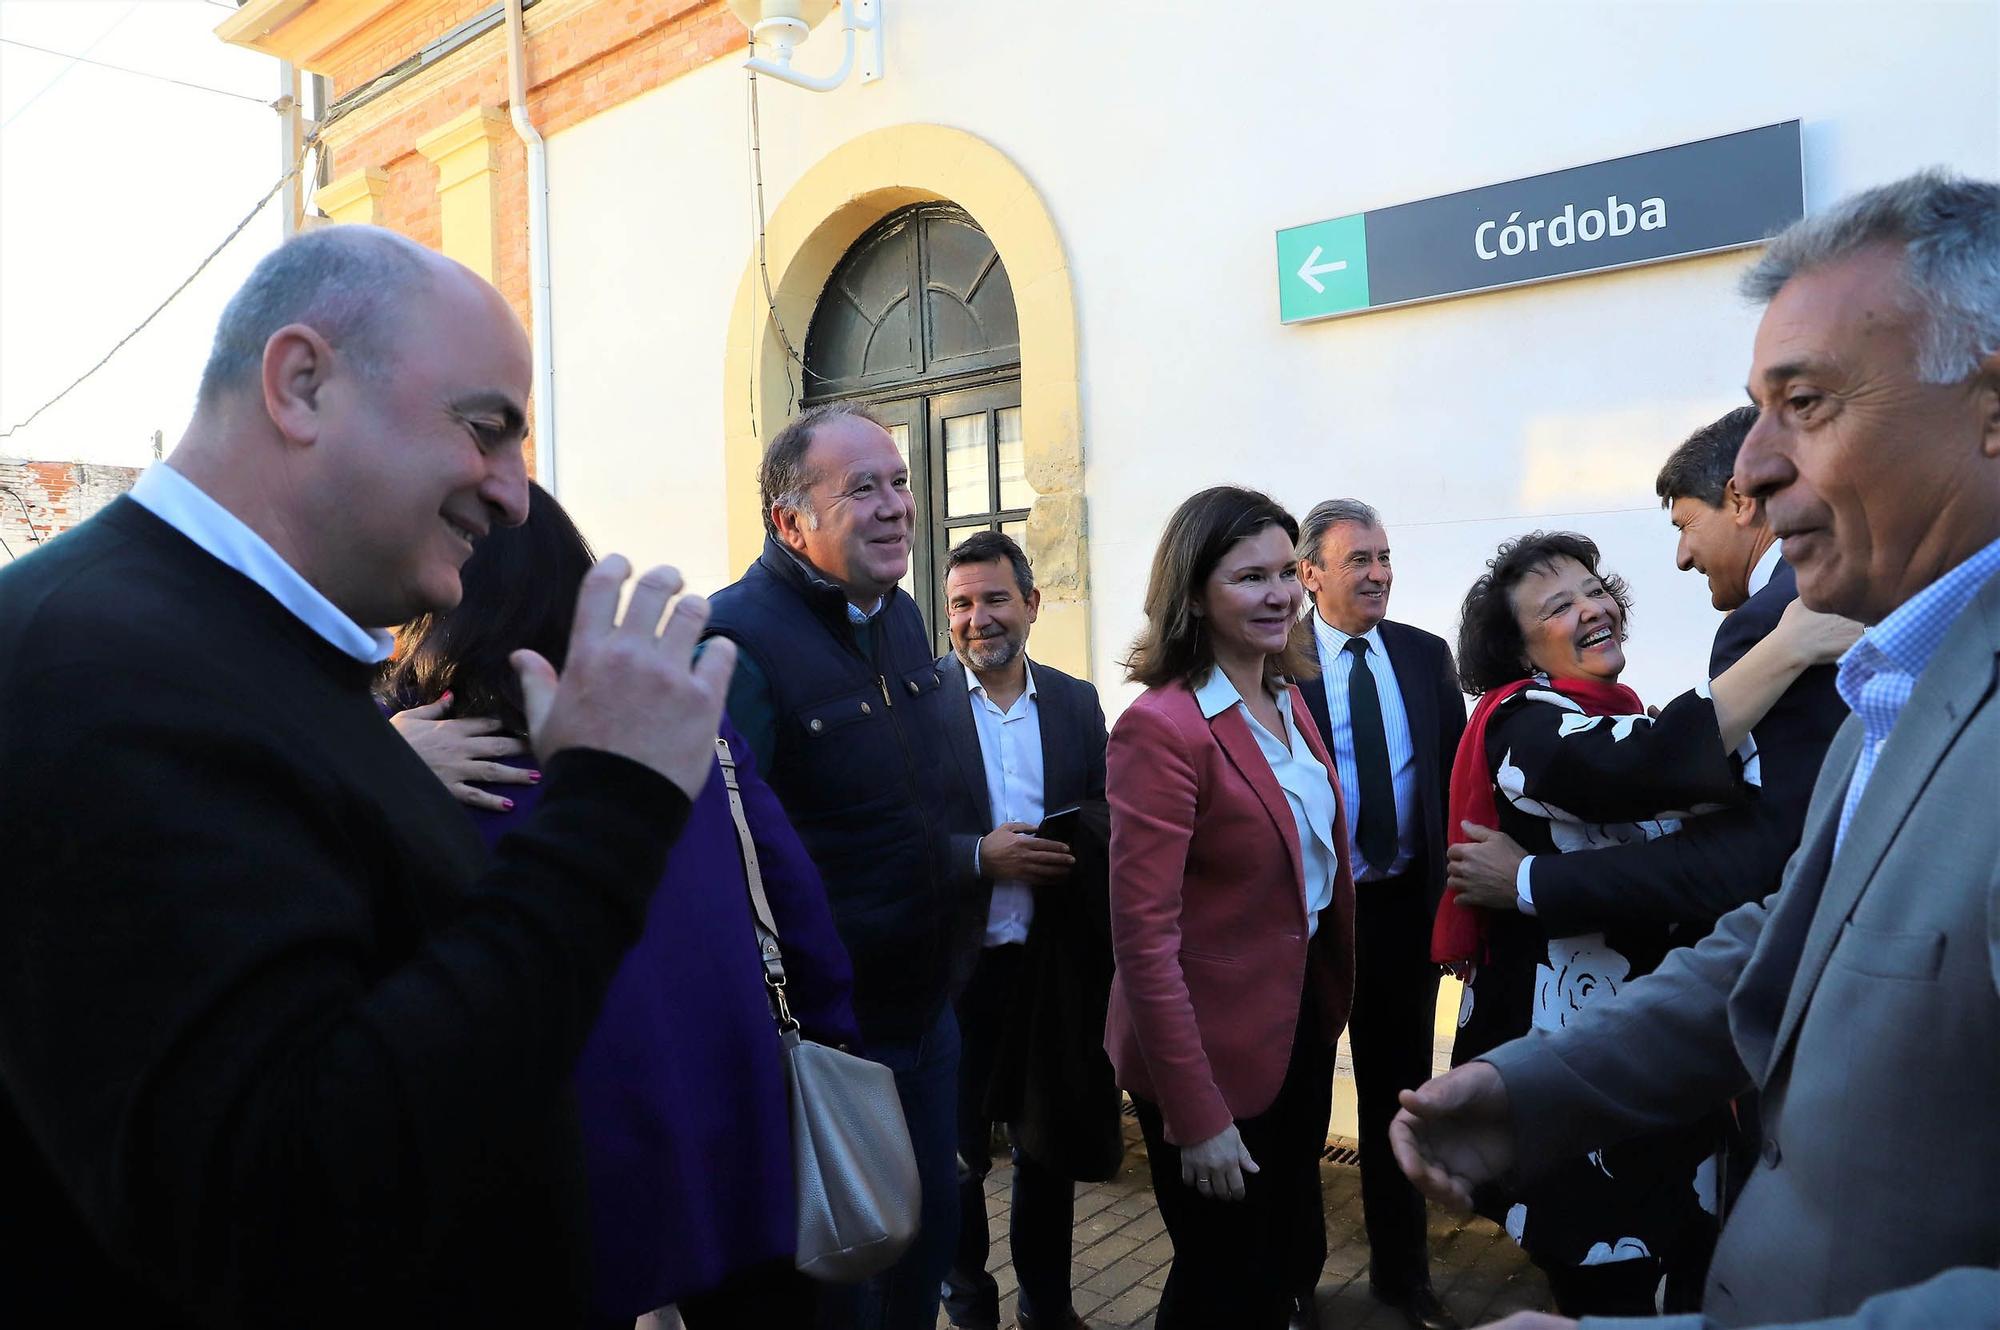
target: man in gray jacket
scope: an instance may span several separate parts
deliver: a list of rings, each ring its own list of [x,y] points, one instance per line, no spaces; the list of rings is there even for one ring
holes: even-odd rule
[[[1736,462],[1736,487],[1764,505],[1808,605],[1871,625],[1840,663],[1837,686],[1854,713],[1833,743],[1814,793],[1803,840],[1777,893],[1725,915],[1713,934],[1559,1035],[1518,1040],[1405,1096],[1391,1135],[1404,1170],[1432,1197],[1464,1207],[1478,1184],[1644,1131],[1681,1123],[1753,1085],[1763,1097],[1767,1140],[1719,1241],[1701,1312],[1656,1323],[1663,1326],[2000,1327],[2000,1133],[1993,1129],[2000,1077],[2000,696],[2000,186],[1926,173],[1862,194],[1781,234],[1746,277],[1745,291],[1769,304],[1756,338],[1749,392],[1762,411]],[[1511,1330],[1567,1326],[1563,1319],[1526,1313],[1503,1323]]]

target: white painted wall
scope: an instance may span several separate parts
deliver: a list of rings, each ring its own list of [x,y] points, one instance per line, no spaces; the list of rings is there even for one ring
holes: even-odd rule
[[[1661,702],[1700,675],[1716,620],[1699,579],[1672,569],[1672,533],[1651,492],[1658,462],[1691,429],[1740,402],[1756,315],[1732,290],[1745,255],[1719,256],[1291,328],[1278,323],[1272,233],[1278,228],[1798,117],[1804,119],[1808,208],[1933,162],[2000,177],[2000,2],[1339,4],[1276,0],[1241,7],[1035,0],[890,0],[888,77],[824,95],[763,83],[764,180],[772,209],[804,169],[841,143],[879,126],[923,120],[966,128],[1006,151],[1041,191],[1068,248],[1081,320],[1096,676],[1113,710],[1127,697],[1116,662],[1137,626],[1146,569],[1163,517],[1194,488],[1227,480],[1266,488],[1300,514],[1317,498],[1356,494],[1383,510],[1400,565],[1391,615],[1451,636],[1458,599],[1499,539],[1544,524],[1587,531],[1634,587],[1637,609],[1627,682]],[[724,60],[552,138],[554,306],[564,497],[600,548],[679,562],[700,589],[728,582],[722,506],[722,356],[729,306],[753,246],[743,72]],[[836,23],[803,48],[800,66],[817,71],[837,63]]]

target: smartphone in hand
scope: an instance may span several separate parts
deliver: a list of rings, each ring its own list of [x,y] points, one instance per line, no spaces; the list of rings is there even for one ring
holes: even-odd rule
[[[1072,806],[1046,815],[1033,833],[1038,838],[1060,842],[1065,845],[1073,845],[1081,829],[1081,806]]]

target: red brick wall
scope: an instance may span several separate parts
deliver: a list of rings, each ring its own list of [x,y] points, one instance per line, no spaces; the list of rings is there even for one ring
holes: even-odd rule
[[[552,20],[540,6],[524,14],[529,113],[540,133],[550,135],[655,88],[718,57],[745,51],[748,35],[721,0],[592,0]],[[331,125],[329,180],[372,166],[388,174],[388,186],[378,205],[379,222],[432,248],[442,248],[435,167],[414,148],[420,138],[477,106],[509,107],[505,26],[443,58],[444,80],[421,102],[357,134]],[[395,6],[358,35],[328,70],[336,98],[377,76],[485,8],[491,0],[432,0]],[[527,327],[530,313],[526,220],[526,149],[511,133],[497,144],[499,224],[494,282]],[[526,446],[532,466],[533,438]]]
[[[6,547],[0,550],[0,561],[24,555],[38,544],[74,527],[129,489],[139,473],[135,468],[62,462],[42,462],[0,458],[0,539]]]
[[[721,0],[595,0],[552,20],[538,7],[524,14],[529,113],[540,133],[549,136],[720,57],[745,51],[748,35]],[[432,248],[442,248],[435,167],[414,148],[424,135],[478,106],[509,107],[504,25],[444,58],[445,79],[423,101],[357,134],[330,126],[329,180],[372,166],[388,174],[388,186],[378,205],[379,222]],[[490,0],[434,0],[397,5],[361,33],[328,71],[336,98],[392,67],[486,7]],[[526,327],[530,321],[526,217],[526,151],[516,135],[508,134],[497,146],[499,218],[495,283]]]
[[[552,22],[538,19],[538,9],[526,12],[529,112],[539,131],[548,136],[661,85],[711,60],[743,51],[748,35],[720,0],[596,0]],[[434,167],[414,149],[419,138],[477,106],[508,107],[505,31],[497,29],[446,58],[447,80],[422,102],[351,138],[336,124],[327,135],[333,147],[330,179],[370,166],[385,170],[390,180],[378,213],[383,224],[434,248],[441,246]],[[357,37],[357,48],[332,69],[337,95],[380,73],[486,6],[476,0],[438,0],[436,4],[399,6]],[[510,134],[498,146],[501,234],[495,282],[526,323],[529,311],[525,214],[525,148]]]
[[[336,62],[324,71],[332,82],[336,99],[376,76],[489,7],[493,0],[436,0],[432,3],[400,3],[393,6],[355,36]]]

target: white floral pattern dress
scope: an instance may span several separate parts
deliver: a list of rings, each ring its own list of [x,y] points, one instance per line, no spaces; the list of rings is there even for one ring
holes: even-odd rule
[[[1543,681],[1501,702],[1487,723],[1486,753],[1494,781],[1500,828],[1532,854],[1560,853],[1649,839],[1676,831],[1680,819],[1747,797],[1743,761],[1722,751],[1713,706],[1703,690],[1676,697],[1658,716],[1593,716]],[[1691,1132],[1622,1143],[1574,1161],[1511,1193],[1495,1189],[1480,1197],[1480,1208],[1501,1223],[1544,1269],[1646,1261],[1654,1268],[1714,1206],[1710,1133]],[[1533,915],[1496,911],[1486,924],[1490,958],[1476,969],[1466,987],[1453,1054],[1455,1066],[1531,1030],[1560,1030],[1594,1005],[1615,999],[1622,986],[1655,968],[1675,943],[1674,930],[1649,923],[1578,936],[1550,937]]]

